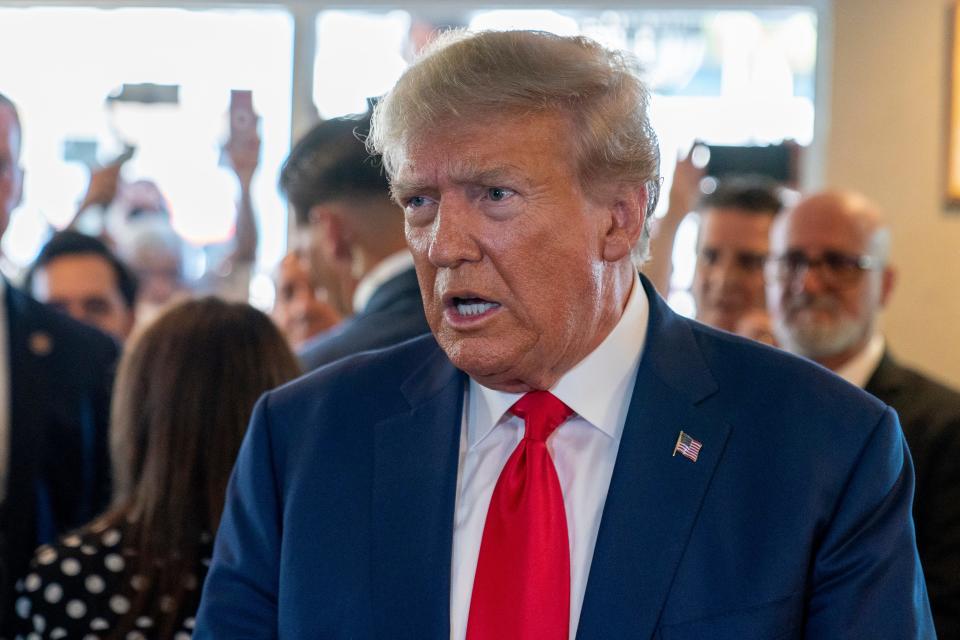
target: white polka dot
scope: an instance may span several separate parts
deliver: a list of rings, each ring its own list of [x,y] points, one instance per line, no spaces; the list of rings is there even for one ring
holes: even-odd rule
[[[67,615],[74,619],[78,619],[84,616],[87,611],[87,607],[83,601],[75,599],[68,602],[66,608]]]
[[[35,614],[32,618],[33,626],[36,631],[41,633],[45,630],[46,626],[46,621],[44,617],[40,615]]]
[[[67,637],[67,632],[63,627],[58,627],[51,630],[49,637],[53,640],[59,640]]]
[[[42,565],[49,565],[56,561],[57,557],[58,557],[56,552],[51,546],[44,546],[39,549],[37,553],[37,562]]]
[[[130,602],[124,596],[116,595],[111,597],[109,603],[111,610],[120,615],[126,614],[130,607]]]
[[[97,553],[97,549],[91,545],[82,545],[80,549],[82,553],[89,556],[93,556]]]
[[[63,593],[62,587],[56,583],[50,583],[44,591],[44,597],[46,601],[52,604],[59,602],[62,597]]]
[[[149,617],[145,616],[141,616],[136,619],[135,623],[137,627],[144,629],[150,629],[153,625],[153,620]]]
[[[148,585],[148,581],[146,577],[137,573],[136,575],[132,576],[130,580],[130,583],[133,588],[138,591],[143,591]]]
[[[60,568],[63,573],[68,576],[75,576],[80,573],[81,567],[79,561],[73,558],[66,558],[61,563]]]
[[[176,633],[174,637],[174,640],[191,640],[191,635],[185,632],[181,631],[177,633]]]
[[[109,628],[109,623],[105,619],[97,617],[93,619],[90,624],[90,629],[96,631],[100,631],[105,630]]]
[[[26,636],[26,640],[42,640],[42,638],[40,634],[35,632],[31,632]]]
[[[21,597],[16,600],[16,610],[19,617],[23,619],[27,619],[29,617],[31,608],[31,602],[29,598],[25,597]]]
[[[74,534],[66,537],[62,541],[65,546],[72,548],[78,548],[81,544],[81,540],[80,536]]]
[[[146,640],[144,634],[138,631],[131,631],[125,636],[126,640]]]
[[[109,571],[120,573],[124,568],[125,562],[119,554],[112,553],[114,554],[108,554],[104,559],[104,564]]]
[[[42,583],[42,581],[38,574],[32,573],[26,577],[25,582],[25,586],[26,590],[30,592],[34,592],[38,590]]]
[[[209,567],[211,563],[211,559],[209,558],[203,558],[202,557],[201,562],[204,566]]]
[[[105,588],[105,582],[101,576],[93,574],[87,577],[84,582],[87,591],[93,594],[98,594],[103,592]]]
[[[101,640],[99,636],[92,634],[88,634],[83,637],[83,640]]]
[[[193,617],[188,617],[183,621],[183,626],[188,629],[193,629],[195,625],[195,618]]]
[[[116,529],[111,529],[104,533],[101,539],[104,545],[111,547],[115,546],[120,541],[121,537],[120,532]]]
[[[194,590],[198,587],[198,582],[196,576],[192,574],[189,574],[183,578],[183,584],[186,589],[190,590]]]

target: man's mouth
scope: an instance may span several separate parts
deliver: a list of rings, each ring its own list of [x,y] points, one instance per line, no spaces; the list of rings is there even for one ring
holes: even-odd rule
[[[498,303],[485,300],[478,298],[454,298],[454,306],[459,314],[467,317],[474,316],[478,316],[500,306]]]
[[[500,303],[475,295],[468,294],[460,295],[444,296],[445,309],[445,316],[450,323],[456,325],[466,325],[475,323],[496,313],[501,307]]]

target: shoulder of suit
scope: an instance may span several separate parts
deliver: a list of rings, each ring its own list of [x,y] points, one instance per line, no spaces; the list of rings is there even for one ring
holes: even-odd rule
[[[11,289],[9,295],[16,301],[9,309],[11,313],[19,315],[27,340],[39,344],[43,343],[44,349],[49,349],[49,354],[59,360],[75,361],[86,367],[100,363],[111,366],[119,354],[119,345],[109,336],[94,328],[87,326],[15,289]]]
[[[916,442],[918,437],[937,439],[944,435],[960,440],[960,392],[915,369],[903,365],[888,356],[883,362],[868,387],[879,399],[893,407],[899,413],[903,428],[908,437]]]
[[[286,407],[299,406],[303,401],[320,397],[355,397],[362,390],[376,389],[382,402],[388,401],[387,396],[399,394],[399,388],[408,377],[429,358],[445,357],[431,334],[422,335],[393,346],[350,355],[325,365],[270,393],[271,406],[282,411]]]
[[[809,360],[763,344],[690,321],[697,342],[705,361],[718,385],[717,400],[737,414],[776,415],[779,425],[794,424],[796,428],[806,430],[808,436],[820,428],[827,439],[847,431],[860,437],[877,424],[886,409],[884,403],[825,368]]]

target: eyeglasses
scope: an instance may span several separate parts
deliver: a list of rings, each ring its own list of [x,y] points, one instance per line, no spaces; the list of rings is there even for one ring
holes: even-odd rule
[[[826,251],[818,258],[813,258],[800,251],[790,251],[785,254],[770,258],[766,265],[768,277],[783,282],[791,282],[802,276],[809,270],[815,271],[822,282],[827,285],[844,286],[853,284],[860,278],[863,272],[880,268],[883,262],[878,258],[868,255],[852,255],[834,251]]]

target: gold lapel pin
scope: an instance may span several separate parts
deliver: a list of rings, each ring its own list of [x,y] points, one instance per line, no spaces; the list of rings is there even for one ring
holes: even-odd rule
[[[50,354],[53,349],[53,339],[49,334],[43,331],[35,331],[29,335],[28,343],[30,351],[35,355],[43,357]]]

